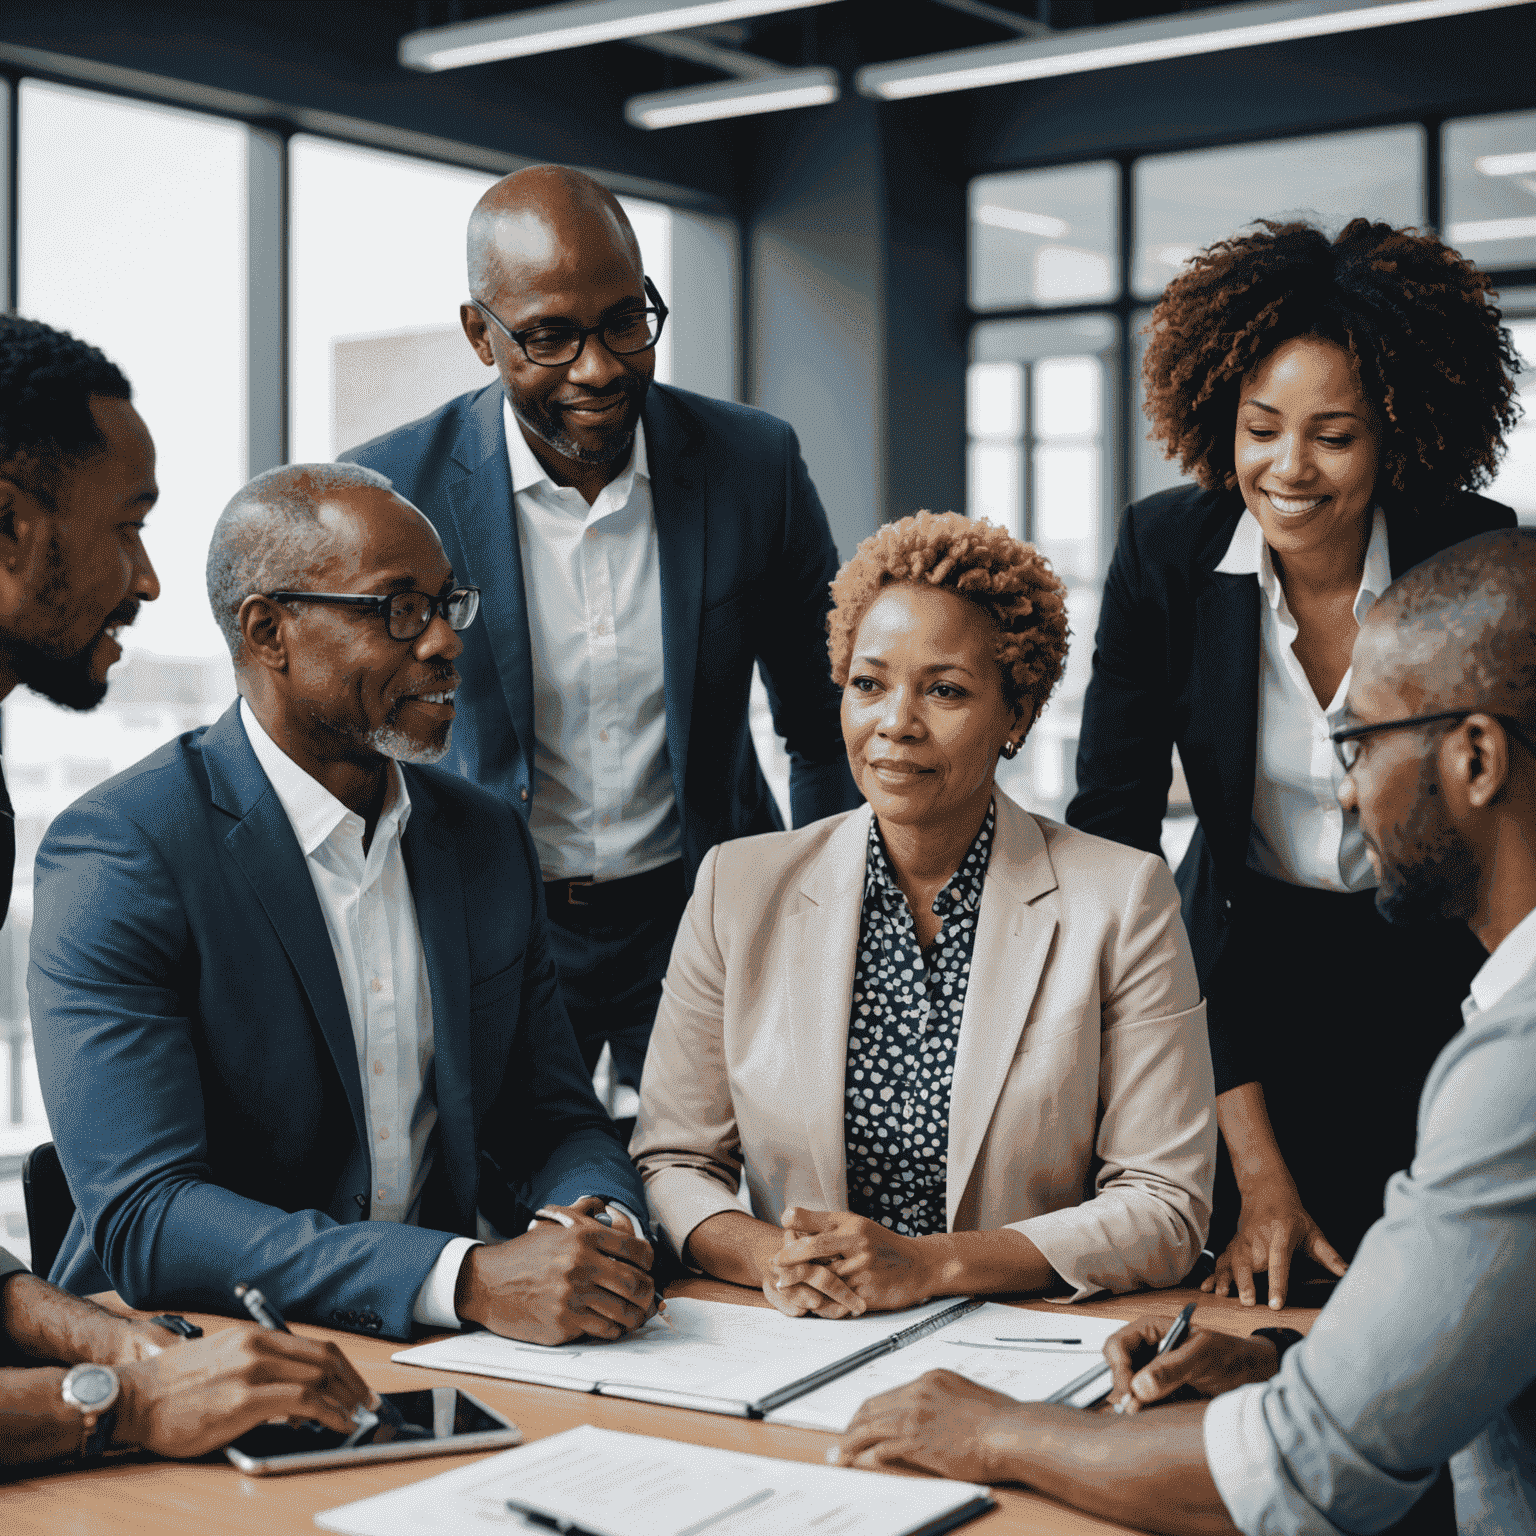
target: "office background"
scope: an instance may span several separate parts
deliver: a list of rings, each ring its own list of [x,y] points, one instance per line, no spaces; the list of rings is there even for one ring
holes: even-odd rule
[[[1334,229],[1355,213],[1435,229],[1494,274],[1521,353],[1536,357],[1536,4],[898,101],[870,99],[852,86],[858,67],[1054,30],[1066,36],[1200,6],[1125,0],[844,0],[645,42],[615,42],[429,74],[399,66],[401,35],[530,6],[341,0],[227,0],[222,4],[0,4],[0,291],[19,312],[79,332],[124,366],[159,449],[162,496],[145,537],[165,594],[142,613],[99,711],[75,717],[19,690],[3,705],[4,763],[17,813],[17,884],[0,944],[0,1242],[26,1252],[17,1174],[21,1153],[47,1136],[30,1055],[24,985],[32,855],[50,818],[82,792],[226,707],[233,679],[202,589],[207,534],[228,496],[250,475],[284,461],[322,459],[489,380],[458,331],[464,219],[485,186],[516,167],[550,159],[591,169],[623,198],[671,314],[657,378],[772,410],[795,425],[844,555],[881,520],[928,506],[990,517],[1042,546],[1068,583],[1074,646],[1065,682],[1004,782],[1029,807],[1058,816],[1067,802],[1100,585],[1121,506],[1178,478],[1143,434],[1137,333],[1166,281],[1193,250],[1257,217],[1304,213]],[[731,79],[733,53],[785,70],[835,70],[842,97],[825,105],[649,130],[625,120],[633,97]],[[1493,493],[1536,524],[1536,413],[1517,432]],[[776,742],[760,710],[758,742],[773,783],[785,782]],[[1192,823],[1173,804],[1165,844],[1176,857]]]

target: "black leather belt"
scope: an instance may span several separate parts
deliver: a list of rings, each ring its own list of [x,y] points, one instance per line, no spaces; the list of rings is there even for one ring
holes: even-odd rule
[[[660,907],[671,905],[681,907],[684,894],[683,861],[675,861],[637,875],[599,882],[588,876],[543,882],[550,919],[565,925],[608,922],[630,915],[652,915]]]

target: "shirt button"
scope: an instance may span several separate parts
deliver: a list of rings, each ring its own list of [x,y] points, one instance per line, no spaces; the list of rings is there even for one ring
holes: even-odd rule
[[[608,733],[605,729],[599,731],[599,739],[603,742],[607,742],[609,738]]]
[[[380,979],[376,977],[370,981],[370,988],[372,992],[379,993],[382,989],[382,983]]]
[[[529,792],[527,788],[522,788],[520,791],[520,797],[523,802],[527,802],[529,798]]]
[[[377,1194],[379,1199],[384,1199],[387,1195],[387,1189],[382,1187],[378,1189]]]
[[[384,1071],[384,1067],[382,1061],[376,1060],[373,1064],[373,1070],[376,1075],[382,1075]]]
[[[379,1132],[379,1140],[388,1140],[390,1133],[388,1127],[382,1127]]]

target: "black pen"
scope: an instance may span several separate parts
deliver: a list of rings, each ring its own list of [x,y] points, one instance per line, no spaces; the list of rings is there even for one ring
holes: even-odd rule
[[[508,1497],[505,1501],[506,1508],[511,1512],[520,1515],[527,1523],[556,1532],[561,1536],[601,1536],[566,1518]]]
[[[1186,1336],[1197,1304],[1192,1302],[1184,1307],[1176,1317],[1154,1352],[1154,1360],[1178,1346]],[[1124,1411],[1124,1398],[1114,1406],[1118,1414]]]
[[[234,1288],[234,1296],[240,1300],[254,1321],[264,1330],[285,1333],[291,1333],[283,1318],[267,1300],[259,1289],[239,1282]]]

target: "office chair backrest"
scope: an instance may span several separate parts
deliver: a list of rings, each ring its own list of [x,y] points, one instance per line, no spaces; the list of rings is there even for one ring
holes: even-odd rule
[[[54,1144],[46,1141],[27,1154],[22,1167],[23,1194],[31,1248],[31,1266],[35,1274],[46,1278],[52,1268],[65,1237],[76,1208]]]

